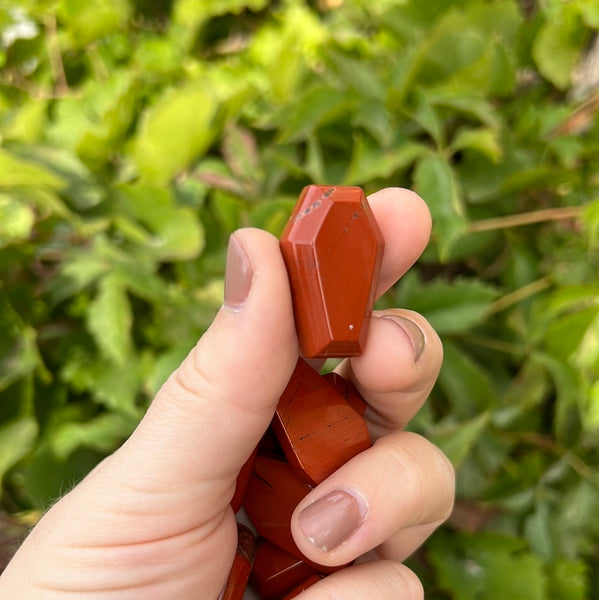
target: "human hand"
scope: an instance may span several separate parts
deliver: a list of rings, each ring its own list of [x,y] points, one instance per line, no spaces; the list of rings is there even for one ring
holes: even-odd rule
[[[270,423],[277,401],[297,363],[298,351],[287,273],[275,238],[264,232],[250,229],[237,231],[231,238],[227,264],[225,302],[207,333],[161,389],[141,423],[129,439],[47,512],[20,548],[0,579],[0,598],[45,600],[67,598],[169,599],[216,598],[224,586],[236,548],[236,522],[229,505],[239,470]],[[342,466],[301,501],[290,524],[298,547],[312,561],[327,565],[341,565],[361,556],[355,565],[333,573],[304,592],[302,598],[367,598],[412,600],[423,596],[417,577],[400,563],[449,515],[453,503],[454,481],[452,468],[441,452],[420,436],[402,430],[423,404],[438,374],[442,357],[441,342],[423,317],[405,310],[392,310],[374,315],[364,353],[341,363],[338,372],[353,381],[369,405],[366,416],[374,445]],[[378,290],[380,296],[412,265],[425,247],[430,231],[430,214],[421,199],[406,190],[386,189],[368,198],[386,243]],[[353,494],[357,511],[344,511],[339,505],[317,502],[335,490]],[[334,524],[324,533],[323,521]]]

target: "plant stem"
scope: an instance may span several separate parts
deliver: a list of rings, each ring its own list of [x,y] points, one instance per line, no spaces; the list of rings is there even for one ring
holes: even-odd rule
[[[551,283],[551,279],[547,276],[530,283],[507,294],[490,304],[487,310],[487,314],[490,315],[498,313],[550,287]]]
[[[475,233],[509,228],[542,222],[577,218],[581,215],[585,208],[584,206],[574,206],[570,207],[559,207],[517,214],[477,221],[470,224],[468,229],[470,233]]]

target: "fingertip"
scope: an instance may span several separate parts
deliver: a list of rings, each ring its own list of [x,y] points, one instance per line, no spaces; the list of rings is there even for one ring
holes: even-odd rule
[[[377,296],[381,295],[399,279],[418,259],[426,247],[430,238],[432,226],[432,220],[430,211],[425,201],[416,193],[407,189],[395,187],[381,190],[369,196],[368,200],[377,220],[377,223],[385,241],[385,247],[377,291]]]

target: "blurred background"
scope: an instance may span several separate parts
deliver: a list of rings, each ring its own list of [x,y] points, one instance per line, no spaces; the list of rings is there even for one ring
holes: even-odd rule
[[[433,239],[421,262],[379,303],[422,311],[443,336],[445,364],[430,401],[410,426],[439,444],[457,467],[458,499],[452,519],[409,562],[424,580],[427,598],[437,600],[579,600],[599,598],[599,46],[599,3],[595,0],[170,0],[0,0],[0,564],[29,524],[131,433],[157,389],[206,328],[221,303],[225,250],[229,234],[238,227],[257,226],[279,235],[302,186],[311,183],[362,185],[367,193],[388,185],[413,188],[427,200],[435,220]]]

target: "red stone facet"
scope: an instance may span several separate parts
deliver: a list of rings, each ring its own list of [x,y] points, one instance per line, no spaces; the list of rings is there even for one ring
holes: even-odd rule
[[[242,600],[249,578],[256,551],[256,544],[254,536],[249,528],[243,525],[238,523],[238,544],[237,551],[225,588],[220,600]]]
[[[369,319],[373,306],[384,241],[362,190],[358,187],[310,185],[304,188],[280,240],[281,250],[286,263],[289,276],[299,339],[304,357],[352,356],[360,354],[364,347]]]
[[[367,405],[352,383],[336,373],[332,372],[323,376],[328,382],[332,384],[345,400],[361,415],[365,413]]]
[[[299,595],[303,591],[307,589],[319,581],[321,577],[317,575],[313,575],[310,577],[295,588],[282,598],[282,600],[290,600]]]
[[[246,490],[253,466],[254,461],[258,451],[257,447],[241,469],[237,478],[235,492],[230,504],[234,513],[238,512],[242,505]]]
[[[277,600],[315,573],[315,569],[298,558],[267,541],[262,540],[257,550],[251,575],[251,581],[263,600]]]
[[[248,484],[244,504],[247,515],[260,536],[307,563],[319,572],[330,573],[346,566],[328,567],[316,564],[304,557],[294,542],[290,528],[291,517],[295,508],[301,499],[311,491],[311,487],[297,476],[294,470],[286,463],[258,455],[254,463],[254,468]]]
[[[243,505],[250,520],[256,529],[259,535],[294,555],[301,557],[290,532],[290,522],[292,513],[301,499],[312,490],[309,485],[297,477],[288,464],[274,459],[263,457],[259,455],[254,462],[254,468],[248,484]]]
[[[321,376],[302,359],[299,360],[288,385],[280,398],[271,426],[275,432],[289,463],[299,475],[313,485],[317,485],[351,458],[369,447],[371,443],[365,421],[337,391],[334,386]]]

